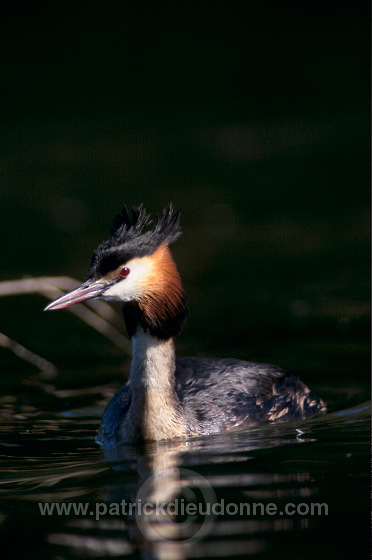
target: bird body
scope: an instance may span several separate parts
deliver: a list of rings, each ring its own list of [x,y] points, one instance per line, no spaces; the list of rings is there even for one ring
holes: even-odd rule
[[[173,338],[181,332],[187,313],[186,299],[181,280],[168,246],[180,236],[179,213],[174,213],[171,206],[164,210],[153,228],[144,232],[150,218],[141,206],[132,210],[131,218],[125,207],[117,217],[110,238],[99,246],[93,255],[87,281],[79,287],[51,303],[46,309],[61,309],[90,298],[122,302],[124,319],[132,344],[133,353],[129,381],[113,396],[104,413],[97,440],[104,445],[116,445],[146,440],[156,440],[203,435],[287,420],[297,420],[325,411],[325,404],[298,379],[276,366],[231,359],[176,358]]]

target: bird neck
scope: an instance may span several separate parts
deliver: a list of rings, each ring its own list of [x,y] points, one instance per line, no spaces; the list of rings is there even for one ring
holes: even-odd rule
[[[139,326],[132,338],[133,354],[130,375],[131,399],[131,405],[125,428],[126,431],[134,432],[134,439],[149,439],[155,440],[187,435],[187,426],[182,414],[182,408],[175,390],[175,352],[173,339],[163,340],[148,334]]]
[[[140,325],[132,338],[132,360],[130,373],[132,389],[137,389],[141,391],[145,389],[165,390],[174,389],[175,352],[173,339],[163,340],[153,336],[145,331]]]

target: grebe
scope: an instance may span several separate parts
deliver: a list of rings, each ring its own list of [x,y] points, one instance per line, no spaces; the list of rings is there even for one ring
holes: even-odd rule
[[[297,420],[325,411],[325,404],[298,379],[276,366],[232,359],[204,359],[195,357],[176,359],[173,339],[182,329],[187,313],[185,294],[180,277],[168,247],[182,235],[179,224],[179,212],[174,213],[171,205],[163,211],[152,229],[148,228],[150,217],[142,206],[132,208],[130,216],[125,206],[115,219],[110,238],[99,246],[93,254],[87,280],[82,285],[51,303],[45,310],[61,309],[92,298],[122,302],[124,321],[131,340],[133,353],[130,371],[130,379],[114,396],[105,409],[97,441],[105,445],[115,445],[146,440],[156,440],[209,434],[281,421]]]

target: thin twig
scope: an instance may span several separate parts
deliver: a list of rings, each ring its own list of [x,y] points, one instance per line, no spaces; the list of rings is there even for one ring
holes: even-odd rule
[[[69,307],[68,310],[87,324],[105,336],[121,349],[129,353],[131,352],[131,345],[127,338],[119,332],[112,323],[118,323],[118,316],[106,302],[95,302],[100,304],[96,305],[87,302],[92,309],[83,306]],[[37,293],[47,298],[52,300],[62,294],[75,288],[79,283],[70,277],[62,276],[60,277],[50,277],[28,278],[17,280],[0,282],[0,297],[5,296],[18,295],[30,293]]]
[[[56,376],[58,372],[57,368],[52,363],[38,355],[34,353],[17,342],[4,334],[0,332],[0,346],[7,349],[11,351],[16,355],[23,360],[28,362],[40,369],[45,379],[50,379]]]

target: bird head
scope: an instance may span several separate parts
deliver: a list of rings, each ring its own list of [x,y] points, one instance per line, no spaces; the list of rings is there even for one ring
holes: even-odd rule
[[[144,329],[157,336],[162,333],[161,339],[176,335],[181,329],[187,310],[182,283],[168,246],[179,238],[181,234],[179,223],[179,212],[173,212],[172,205],[163,210],[162,214],[156,218],[155,225],[149,229],[150,217],[142,205],[132,209],[130,214],[126,207],[116,216],[109,239],[101,244],[93,253],[87,280],[78,287],[49,304],[45,309],[50,310],[62,309],[93,298],[108,301],[118,301],[123,303],[124,315],[130,335],[134,334],[135,327],[139,322]],[[128,326],[129,318],[132,325]]]

